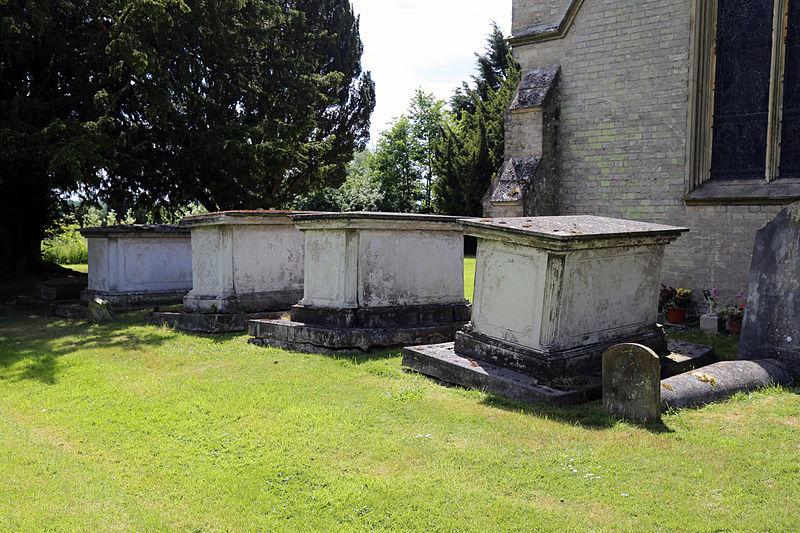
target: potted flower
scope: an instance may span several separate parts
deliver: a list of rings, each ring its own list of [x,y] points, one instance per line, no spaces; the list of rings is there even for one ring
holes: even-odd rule
[[[745,295],[745,291],[740,291],[737,295],[730,299],[721,309],[720,314],[726,322],[728,331],[731,334],[735,334],[737,335],[741,333],[742,324],[744,313],[744,301],[739,302]]]
[[[675,293],[670,303],[667,308],[668,321],[675,324],[682,324],[685,320],[687,309],[691,303],[692,291],[688,289],[679,288],[675,289]]]

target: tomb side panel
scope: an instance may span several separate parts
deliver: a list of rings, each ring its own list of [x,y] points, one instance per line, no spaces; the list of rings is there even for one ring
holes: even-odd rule
[[[349,230],[306,230],[305,235],[305,254],[304,297],[300,304],[327,307],[348,308],[357,307],[355,287],[357,271],[357,262],[353,260],[354,248],[357,244],[358,234]]]
[[[222,295],[225,290],[233,288],[225,282],[228,277],[227,273],[230,269],[231,251],[227,245],[223,234],[225,230],[219,226],[192,228],[191,233],[192,259],[193,294],[202,295]]]
[[[476,284],[473,304],[472,319],[473,328],[479,333],[532,348],[541,348],[541,333],[548,257],[545,252],[532,248],[490,240],[480,240],[476,261]]]
[[[109,289],[109,265],[108,256],[109,252],[108,239],[104,238],[93,238],[91,237],[87,239],[88,253],[88,289],[93,290],[104,291]]]
[[[192,286],[192,265],[191,242],[188,238],[120,238],[118,244],[120,267],[119,290],[126,291],[190,290]]]
[[[265,226],[251,225],[237,227],[233,234],[234,243],[233,248],[235,269],[234,274],[234,282],[238,294],[294,290],[303,290],[304,253],[304,235],[292,226]]]
[[[584,250],[567,255],[565,266],[563,290],[556,334],[550,341],[555,348],[566,348],[582,344],[589,344],[648,331],[656,321],[659,283],[661,271],[662,247],[629,247],[594,250]]]
[[[458,231],[404,231],[364,230],[360,232],[358,281],[359,305],[363,307],[380,307],[400,305],[420,305],[464,302],[463,287],[463,234]]]

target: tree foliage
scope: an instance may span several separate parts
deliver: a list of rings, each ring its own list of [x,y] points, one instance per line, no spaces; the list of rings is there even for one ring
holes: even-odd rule
[[[477,56],[478,75],[473,77],[473,87],[465,82],[455,93],[450,103],[456,118],[455,124],[444,131],[441,142],[437,144],[434,160],[434,172],[440,177],[434,184],[435,209],[437,213],[470,216],[480,216],[482,211],[481,200],[503,161],[504,145],[504,115],[520,79],[519,67],[510,55],[510,51],[498,27],[494,23],[492,32],[488,38],[485,53]]]
[[[304,191],[342,184],[351,155],[366,144],[370,114],[374,106],[374,85],[359,63],[362,51],[357,20],[347,0],[39,0],[0,0],[0,162],[6,170],[0,179],[0,270],[29,265],[9,258],[21,254],[28,263],[36,258],[43,229],[53,219],[60,196],[75,195],[105,203],[123,213],[130,207],[179,206],[196,200],[209,210],[282,206]]]

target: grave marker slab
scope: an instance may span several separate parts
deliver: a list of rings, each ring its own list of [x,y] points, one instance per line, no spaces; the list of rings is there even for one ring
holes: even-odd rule
[[[606,412],[635,420],[650,421],[659,419],[661,412],[660,382],[661,367],[658,355],[646,346],[630,343],[614,345],[602,354],[603,408]]]
[[[800,203],[795,203],[783,210],[756,235],[752,258],[746,303],[738,354],[739,359],[754,360],[772,358],[782,361],[794,375],[800,376]]]

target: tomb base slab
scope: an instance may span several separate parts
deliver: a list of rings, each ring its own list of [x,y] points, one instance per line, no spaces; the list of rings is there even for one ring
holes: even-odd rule
[[[348,327],[334,327],[284,320],[252,320],[249,324],[250,343],[261,346],[269,346],[310,353],[346,353],[365,352],[375,348],[380,349],[391,347],[450,341],[462,323],[440,324],[430,324],[400,327],[382,327],[370,328]]]
[[[597,343],[585,344],[566,349],[540,350],[505,341],[476,332],[471,327],[467,327],[457,333],[455,339],[455,350],[460,354],[489,362],[538,378],[553,379],[569,376],[595,373],[600,371],[602,353],[611,346],[624,342],[642,344],[661,354],[667,354],[667,341],[662,329],[654,325],[650,330],[621,339],[615,339]]]
[[[458,352],[458,341],[462,332],[458,332],[455,342],[404,347],[402,365],[406,368],[447,383],[468,388],[482,389],[492,394],[514,400],[559,405],[572,405],[599,398],[602,393],[602,383],[600,369],[553,378],[534,376],[497,364],[495,360],[473,356]],[[672,376],[693,368],[698,368],[713,360],[713,348],[669,339],[665,352],[659,356],[663,377]]]
[[[178,304],[182,302],[187,290],[169,291],[108,291],[87,289],[81,292],[80,299],[82,304],[86,305],[96,297],[98,297],[106,301],[116,310],[125,310],[142,309],[155,306]]]
[[[482,389],[492,394],[513,400],[535,403],[545,403],[557,405],[574,405],[600,397],[602,389],[600,375],[576,376],[569,379],[550,381],[540,379],[482,360],[456,353],[453,342],[438,344],[407,347],[403,349],[403,366],[407,368],[444,382],[470,388]]]
[[[197,295],[190,293],[183,299],[185,311],[206,313],[210,312],[225,313],[250,313],[280,311],[288,310],[291,306],[303,297],[303,290],[274,291],[239,294],[232,294],[227,296]]]
[[[151,312],[146,315],[146,324],[151,325],[167,325],[185,331],[211,333],[222,333],[244,331],[248,330],[248,321],[256,319],[273,319],[280,318],[287,311],[253,313],[195,313],[173,312]]]

